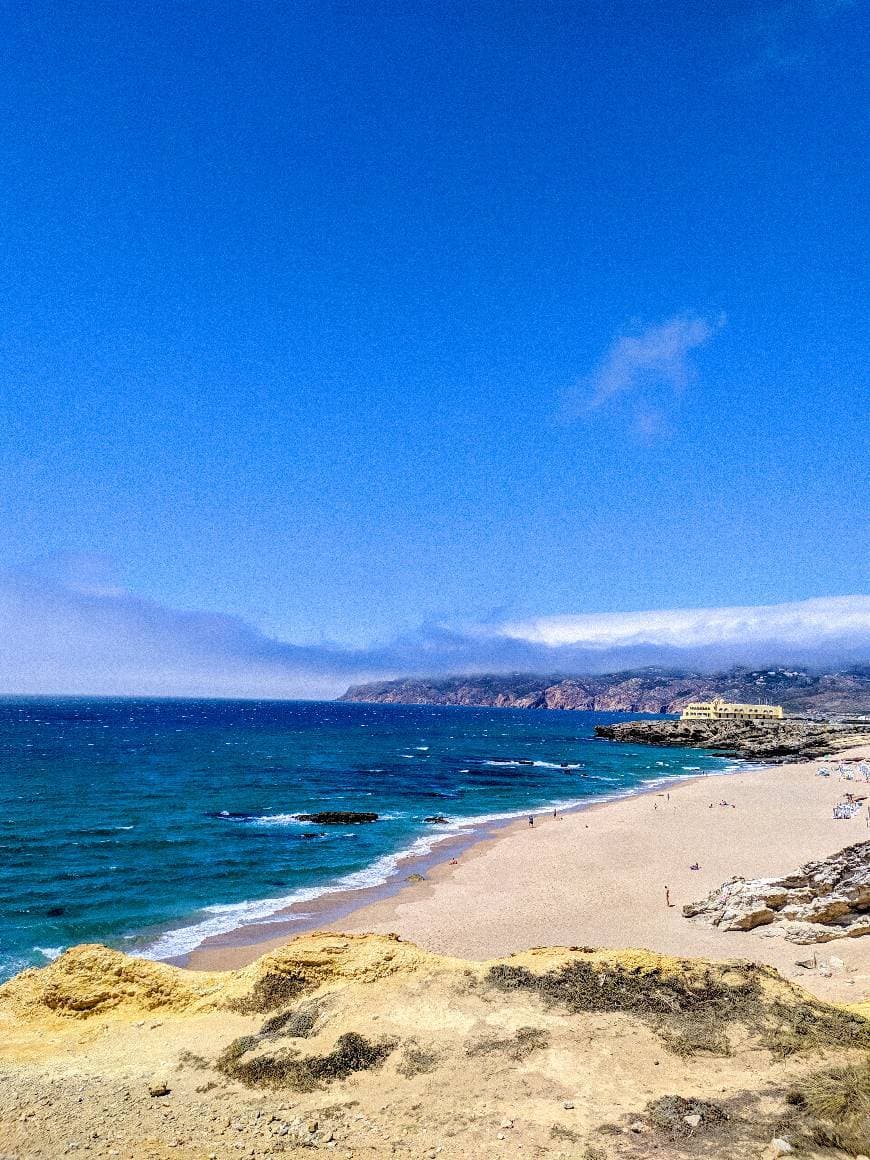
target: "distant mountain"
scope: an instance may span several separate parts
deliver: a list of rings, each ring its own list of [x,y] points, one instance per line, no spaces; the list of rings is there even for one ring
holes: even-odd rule
[[[407,678],[352,686],[338,700],[352,702],[447,705],[666,713],[677,713],[690,701],[720,696],[729,700],[747,702],[767,701],[782,705],[789,713],[813,716],[829,716],[870,713],[870,666],[856,666],[832,673],[780,668],[751,670],[739,667],[716,675],[649,668],[596,676],[535,675],[529,674],[457,676],[444,678]]]

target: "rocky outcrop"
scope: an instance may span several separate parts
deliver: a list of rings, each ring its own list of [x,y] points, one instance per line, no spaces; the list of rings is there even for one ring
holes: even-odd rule
[[[338,700],[369,703],[421,704],[650,713],[677,713],[690,701],[720,696],[738,702],[768,700],[784,706],[788,712],[825,716],[834,714],[870,712],[870,666],[855,666],[844,672],[821,673],[779,668],[763,670],[735,669],[728,672],[708,674],[651,668],[594,676],[515,674],[456,676],[441,678],[407,678],[352,686]]]
[[[777,721],[727,721],[719,722],[659,720],[630,721],[596,727],[595,736],[626,743],[674,747],[704,748],[747,760],[761,760],[770,763],[800,759],[809,760],[870,741],[870,731],[862,731],[853,727],[829,723],[785,719]]]
[[[708,922],[722,930],[748,931],[762,926],[773,928],[766,933],[781,935],[790,941],[802,944],[825,942],[840,938],[855,937],[870,933],[870,840],[851,846],[828,858],[808,863],[795,873],[779,878],[748,880],[738,877],[729,880],[703,900],[683,907],[683,916]]]

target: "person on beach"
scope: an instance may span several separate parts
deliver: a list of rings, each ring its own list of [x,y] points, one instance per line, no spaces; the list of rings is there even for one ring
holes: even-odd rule
[[[534,819],[532,815],[529,815],[529,824],[532,828],[534,825]]]
[[[669,887],[665,885],[665,895],[666,907],[670,908],[673,904],[670,901]]]

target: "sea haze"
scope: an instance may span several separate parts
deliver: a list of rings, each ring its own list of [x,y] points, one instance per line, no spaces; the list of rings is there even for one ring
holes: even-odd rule
[[[157,958],[183,954],[209,935],[264,921],[282,908],[332,890],[376,885],[397,873],[397,854],[427,852],[438,839],[495,819],[639,790],[653,781],[726,766],[724,759],[692,751],[628,747],[592,740],[595,725],[629,715],[555,711],[293,702],[23,698],[0,701],[0,979],[30,965],[43,965],[68,945],[93,940]],[[374,811],[381,815],[375,824],[323,827],[297,821],[293,815],[320,809]],[[448,826],[427,824],[424,817],[439,814],[449,819]]]

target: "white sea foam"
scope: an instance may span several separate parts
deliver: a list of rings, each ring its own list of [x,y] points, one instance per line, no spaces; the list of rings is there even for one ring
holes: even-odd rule
[[[33,948],[45,957],[49,961],[53,961],[59,957],[64,951],[66,947],[41,947],[37,946]]]
[[[261,925],[273,919],[280,913],[283,921],[302,921],[306,916],[300,913],[291,915],[283,914],[289,907],[337,893],[382,885],[396,873],[402,860],[427,855],[444,836],[442,827],[442,834],[422,837],[396,853],[384,855],[366,867],[338,878],[326,884],[300,888],[287,895],[232,904],[220,904],[205,908],[200,912],[204,917],[192,925],[168,931],[139,953],[141,957],[158,960],[172,958],[187,954],[209,938],[252,925]]]
[[[524,760],[511,760],[489,759],[482,762],[483,765],[494,767],[518,768],[531,766],[543,768],[573,770],[581,768],[581,763],[558,763],[539,760],[532,761]]]
[[[270,815],[255,816],[247,820],[250,824],[265,825],[272,825],[311,824],[306,822],[302,823],[297,815],[291,814],[276,814]]]

